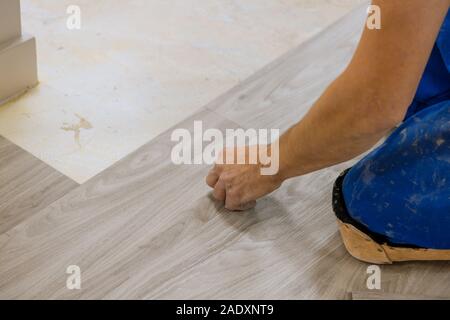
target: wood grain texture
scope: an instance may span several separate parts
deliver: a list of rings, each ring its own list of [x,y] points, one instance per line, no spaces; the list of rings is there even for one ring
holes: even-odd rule
[[[288,181],[277,191],[258,202],[256,209],[243,213],[230,213],[212,199],[204,179],[209,168],[205,165],[174,165],[169,158],[173,144],[170,140],[171,129],[108,169],[9,231],[0,235],[0,298],[67,299],[216,299],[346,299],[350,292],[366,291],[367,265],[354,259],[346,252],[338,233],[337,224],[331,209],[332,184],[339,173],[351,163],[344,164]],[[362,12],[350,16],[309,43],[286,56],[177,126],[192,131],[194,120],[202,120],[205,127],[221,129],[243,127],[286,127],[310,107],[307,103],[328,80],[319,64],[323,63],[333,70],[330,60],[339,59],[340,53],[330,54],[325,61],[323,56],[312,54],[300,62],[291,57],[322,47],[345,51],[346,58],[351,51],[341,35],[346,32],[351,33],[358,24],[354,21]],[[450,297],[450,262],[429,263],[422,262],[382,266],[382,290],[396,294],[421,295]],[[66,290],[66,267],[77,264],[82,270],[82,290]],[[335,68],[342,68],[341,62],[335,61]],[[313,90],[301,88],[305,83]],[[305,101],[295,105],[296,100]],[[291,115],[281,117],[284,112]]]
[[[208,166],[175,166],[170,161],[171,144],[169,131],[138,151],[0,237],[0,298],[247,298],[272,298],[319,297],[325,288],[338,296],[346,294],[340,285],[333,290],[327,283],[327,277],[335,278],[336,272],[329,269],[338,261],[359,268],[363,267],[347,255],[341,244],[330,206],[331,183],[340,170],[332,169],[289,182],[281,189],[259,203],[256,209],[242,214],[229,213],[211,199],[204,181]],[[179,126],[192,130],[193,120],[199,119],[211,127],[223,129],[237,127],[233,123],[205,109]],[[83,290],[70,292],[65,286],[67,265],[78,264],[83,272]]]
[[[394,294],[390,293],[381,291],[364,291],[360,292],[354,292],[351,294],[352,300],[449,300],[450,298],[434,297],[420,295],[416,295]]]
[[[210,109],[242,126],[254,128],[278,128],[284,131],[301,119],[325,89],[346,67],[350,61],[358,43],[362,33],[366,15],[367,4],[363,4],[343,18],[323,31],[317,36],[284,55],[258,72],[235,88],[207,106]]]
[[[5,232],[55,201],[68,192],[76,188],[78,184],[61,174],[27,152],[0,136],[0,234]]]

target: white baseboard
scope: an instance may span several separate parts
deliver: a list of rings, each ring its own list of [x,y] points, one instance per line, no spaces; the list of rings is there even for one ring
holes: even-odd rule
[[[37,72],[36,45],[35,38],[30,36],[25,35],[10,41],[9,41],[0,45],[0,105],[12,99],[25,92],[29,89],[37,85],[38,81]]]

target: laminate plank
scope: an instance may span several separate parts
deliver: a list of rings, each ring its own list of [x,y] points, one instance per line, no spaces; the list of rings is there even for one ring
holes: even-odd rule
[[[250,128],[278,128],[282,131],[286,130],[302,118],[325,89],[346,67],[350,61],[362,34],[368,2],[364,1],[362,5],[334,24],[328,27],[317,36],[285,54],[221,97],[207,106],[210,109],[243,126]]]
[[[176,166],[169,162],[171,147],[169,131],[144,147],[0,237],[0,298],[67,299],[129,299],[218,298],[235,299],[264,298],[281,299],[346,298],[348,292],[365,290],[367,265],[351,258],[343,247],[331,209],[331,183],[345,165],[338,166],[289,181],[282,188],[258,203],[255,209],[242,214],[230,213],[210,198],[208,189],[203,182],[208,166]],[[413,263],[382,267],[382,288],[393,292],[450,296],[449,287],[448,263]],[[236,128],[235,124],[205,109],[178,126],[192,129],[193,120],[202,120],[211,128]],[[66,290],[66,267],[74,264],[80,266],[82,273],[82,290]]]
[[[391,293],[380,291],[365,291],[361,292],[352,292],[352,300],[447,300],[450,298],[434,297],[419,295],[408,295]]]
[[[352,258],[345,250],[340,239],[331,206],[331,193],[333,181],[341,171],[352,163],[343,164],[288,181],[278,190],[260,201],[254,209],[243,213],[231,213],[211,199],[210,191],[204,182],[208,165],[174,165],[170,159],[173,143],[170,138],[173,127],[124,159],[0,236],[0,298],[65,299],[290,299],[347,299],[349,292],[366,291],[367,265]],[[277,81],[261,86],[260,76],[271,80],[270,73],[281,74],[280,68],[290,73],[292,60],[284,59],[242,84],[247,90],[245,95],[256,109],[252,113],[249,107],[241,116],[231,120],[225,117],[226,106],[236,106],[242,87],[235,88],[177,126],[193,132],[193,120],[202,120],[205,127],[224,129],[253,126],[287,126],[290,120],[276,118],[270,109],[281,110],[280,101],[295,100],[299,83],[308,83],[312,73],[303,73],[303,81],[294,73],[281,84]],[[419,262],[381,266],[381,286],[384,291],[399,294],[450,297],[449,262],[424,263]],[[82,270],[82,290],[66,289],[66,267],[77,264]],[[256,101],[263,103],[266,96],[260,91],[284,98],[263,108]],[[343,41],[338,35],[332,36],[327,33],[343,33],[342,28],[330,28],[326,34],[326,42]],[[307,47],[324,47],[323,34]],[[312,55],[303,64],[318,64]],[[237,114],[239,110],[233,108],[228,115]]]
[[[0,234],[5,232],[47,206],[78,186],[78,184],[71,180],[22,149],[0,136]]]
[[[164,253],[161,248],[152,255],[148,253],[151,249],[145,249],[160,232],[164,234],[164,230],[173,230],[177,236],[185,225],[192,221],[196,225],[209,217],[202,217],[203,212],[198,212],[195,217],[183,215],[182,209],[209,191],[202,176],[208,171],[208,166],[175,166],[170,162],[171,145],[169,132],[154,140],[146,146],[72,192],[0,238],[0,297],[59,297],[58,292],[51,288],[57,288],[65,294],[71,294],[65,288],[65,269],[72,264],[78,264],[84,271],[83,281],[86,287],[81,294],[96,297],[102,297],[116,286],[116,282],[128,278],[133,269],[142,264],[141,259],[152,259],[156,265],[159,259],[155,258]],[[208,125],[217,128],[232,128],[237,126],[229,121],[223,121],[210,111],[200,118]],[[111,258],[117,259],[117,269],[111,267]],[[104,277],[112,276],[110,272],[114,274],[110,282],[104,281]],[[89,281],[91,269],[97,275]],[[120,272],[121,267],[129,265],[131,261],[135,262]],[[96,273],[101,270],[105,270],[103,276]],[[97,286],[97,280],[105,285]],[[166,245],[160,240],[162,246]],[[190,121],[187,126],[192,126]]]
[[[203,180],[209,166],[174,166],[170,160],[170,130],[133,154],[0,237],[0,298],[181,298],[315,297],[321,294],[317,290],[325,284],[322,280],[328,269],[339,260],[360,268],[360,264],[354,261],[346,254],[338,237],[334,219],[330,212],[330,184],[340,170],[336,168],[307,176],[300,182],[294,181],[259,203],[256,209],[242,214],[230,213],[209,198],[209,190]],[[221,129],[236,128],[235,124],[205,109],[179,126],[191,129],[194,119],[202,120],[207,126]],[[79,265],[83,273],[83,290],[70,292],[65,286],[67,265]],[[337,288],[338,296],[346,292]],[[317,282],[318,288],[310,285]]]

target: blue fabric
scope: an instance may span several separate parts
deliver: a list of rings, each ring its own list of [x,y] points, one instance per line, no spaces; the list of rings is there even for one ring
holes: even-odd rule
[[[414,99],[401,126],[395,130],[385,142],[350,169],[343,182],[343,195],[350,216],[367,227],[372,231],[387,237],[392,243],[438,249],[450,249],[450,12],[443,25]]]

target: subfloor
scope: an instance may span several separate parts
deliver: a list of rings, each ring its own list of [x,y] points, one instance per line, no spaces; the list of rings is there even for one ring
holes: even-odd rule
[[[174,128],[186,128],[192,132],[194,120],[201,120],[209,128],[287,128],[301,117],[330,82],[343,70],[354,50],[362,29],[365,7],[361,7],[308,41],[293,49],[199,110],[80,186],[5,139],[0,140],[0,179],[7,182],[0,195],[0,227],[0,298],[167,299],[313,299],[333,299],[383,297],[383,292],[389,297],[450,297],[450,262],[419,262],[381,266],[382,293],[370,294],[366,285],[368,265],[349,257],[341,242],[331,207],[331,188],[336,176],[352,163],[344,164],[289,181],[273,194],[258,202],[256,209],[240,214],[230,213],[212,199],[204,178],[209,168],[203,165],[174,165],[169,158],[173,144],[169,139]],[[81,267],[82,290],[66,289],[66,270],[71,264]],[[30,179],[30,168],[48,179],[40,179],[39,189]],[[30,199],[17,205],[11,198]],[[6,166],[12,161],[20,162],[18,166]]]

